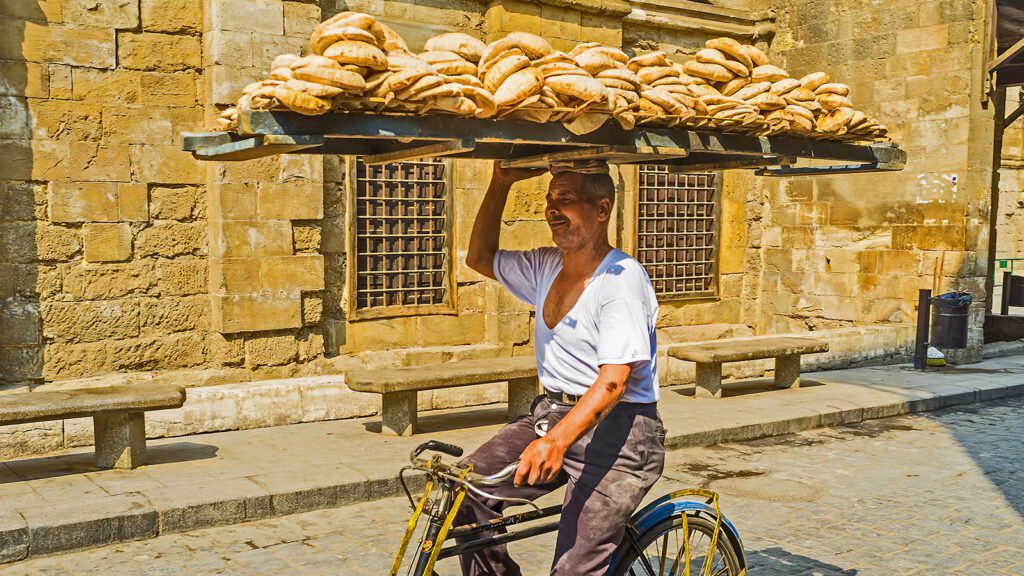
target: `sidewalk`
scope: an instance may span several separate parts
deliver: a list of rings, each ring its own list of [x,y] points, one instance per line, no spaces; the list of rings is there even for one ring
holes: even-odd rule
[[[79,448],[0,464],[0,563],[33,556],[275,516],[393,496],[402,492],[396,476],[413,446],[432,438],[473,449],[503,424],[504,404],[427,413],[420,417],[421,433],[411,438],[381,437],[378,419],[347,420],[218,433],[150,441],[150,464],[132,471],[94,469],[92,448]],[[663,388],[660,411],[668,429],[668,445],[673,448],[743,440],[1024,394],[1024,355],[990,359],[978,364],[916,372],[908,364],[808,373],[800,390],[773,390],[768,379],[726,384],[726,398],[718,400],[693,399],[691,387]]]

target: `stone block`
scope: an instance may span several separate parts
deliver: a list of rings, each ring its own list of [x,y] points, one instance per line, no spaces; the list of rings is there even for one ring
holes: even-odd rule
[[[54,64],[49,66],[48,86],[49,88],[49,97],[56,99],[67,100],[72,99],[73,95],[71,67],[59,64]]]
[[[18,513],[12,510],[8,510],[0,513],[0,563],[6,563],[15,562],[23,559],[28,555],[29,545],[29,530],[25,519]]]
[[[202,8],[200,0],[141,0],[141,19],[143,29],[148,31],[172,33],[193,32],[199,31],[201,26]]]
[[[143,412],[112,412],[114,413],[94,415],[94,424],[96,463],[97,467],[105,469],[115,468],[124,469],[133,469],[146,463],[145,417]]]
[[[252,49],[253,65],[263,76],[262,71],[268,69],[273,61],[278,55],[286,53],[298,54],[308,50],[309,37],[290,37],[273,34],[263,34],[253,33],[252,38]]]
[[[295,362],[298,351],[297,343],[294,337],[290,335],[284,336],[264,336],[245,339],[245,351],[248,366],[272,366],[289,364]]]
[[[21,512],[29,526],[30,555],[35,556],[50,554],[76,549],[102,546],[115,543],[155,537],[158,530],[157,512],[152,508],[147,498],[139,495],[119,495],[104,498],[104,506],[100,509],[88,502],[71,502],[57,506],[49,505],[27,508]]]
[[[28,224],[29,228],[34,227],[34,242],[24,242],[20,247],[27,251],[25,258],[18,258],[14,256],[19,253],[8,249],[8,257],[13,261],[27,261],[32,260],[31,252],[34,246],[35,258],[42,262],[54,261],[68,261],[78,254],[82,247],[82,241],[77,230],[61,226],[54,226],[41,223],[37,225]]]
[[[95,342],[107,339],[121,339],[139,336],[139,303],[135,300],[117,300],[111,301],[76,302],[47,302],[42,305],[41,312],[44,337],[64,342],[81,343]]]
[[[232,337],[213,332],[208,335],[208,361],[217,365],[228,366],[238,366],[244,364],[245,359],[244,338],[240,337]]]
[[[416,321],[416,342],[422,346],[463,345],[483,342],[486,338],[486,320],[484,314],[472,314],[452,315],[436,314],[415,317]]]
[[[36,345],[41,343],[41,333],[38,303],[11,299],[0,304],[0,346],[19,346]]]
[[[211,256],[223,258],[239,258],[259,256],[287,256],[292,254],[292,234],[290,221],[282,220],[260,221],[224,221],[211,227]]]
[[[257,216],[257,189],[255,183],[244,182],[238,183],[213,183],[210,193],[209,203],[210,207],[209,216],[210,220],[254,220]]]
[[[107,264],[100,266],[78,266],[67,270],[64,279],[64,291],[77,300],[94,300],[119,298],[129,295],[140,295],[151,293],[157,280],[154,276],[152,263],[138,261],[122,264]]]
[[[139,314],[140,334],[145,335],[167,334],[197,330],[204,331],[209,330],[209,315],[210,301],[205,295],[180,298],[172,298],[140,299],[140,310]]]
[[[260,279],[260,260],[256,258],[234,258],[228,259],[210,258],[211,289],[214,293],[239,294],[258,292],[261,286]]]
[[[46,63],[57,63],[96,68],[114,68],[116,64],[115,42],[115,32],[113,28],[104,26],[95,27],[75,26],[4,19],[0,23],[0,59]]]
[[[194,71],[182,71],[173,73],[153,72],[142,72],[139,76],[141,90],[146,96],[147,103],[152,106],[185,107],[196,107],[198,77]],[[190,129],[201,129],[201,122],[195,122],[186,127]],[[174,130],[176,135],[181,130]],[[195,113],[201,113],[197,109]]]
[[[314,326],[319,324],[323,316],[323,311],[324,301],[322,296],[318,294],[304,294],[302,297],[302,306],[303,324],[306,326]],[[323,346],[323,337],[319,336],[321,343],[320,347],[322,354]]]
[[[81,102],[73,102],[57,100],[35,100],[28,109],[30,115],[32,136],[39,139],[60,140],[73,140],[79,142],[98,141],[102,135],[101,112],[100,106]]]
[[[252,53],[252,33],[223,30],[206,31],[202,36],[203,50],[203,66],[228,65],[238,68],[248,68],[254,65]]]
[[[293,223],[293,245],[296,252],[318,252],[321,244],[321,226],[318,224],[305,224]]]
[[[178,487],[145,489],[140,493],[150,502],[159,515],[161,533],[174,533],[217,526],[241,523],[262,516],[258,511],[269,509],[269,495],[265,489],[247,478],[219,478],[200,486],[196,486],[194,490],[184,491]],[[253,511],[251,516],[247,513]]]
[[[298,255],[261,258],[259,262],[261,287],[266,290],[296,291],[303,290],[307,291],[324,289],[324,260],[322,255],[316,254],[302,254]]]
[[[914,28],[896,31],[896,53],[901,54],[941,49],[947,47],[949,40],[949,26],[944,24],[919,28]]]
[[[104,181],[125,182],[130,180],[129,171],[128,147],[124,145],[102,145],[97,142],[71,142],[69,148],[70,152],[69,165],[70,176],[73,181],[94,182]]]
[[[79,101],[83,100],[108,106],[129,105],[142,103],[142,90],[141,83],[142,73],[138,71],[118,68],[113,70],[75,67],[72,71],[72,95],[74,100]]]
[[[322,20],[320,7],[316,4],[311,4],[292,2],[286,2],[283,7],[284,29],[284,33],[288,36],[295,36],[308,39],[312,31]]]
[[[158,291],[161,295],[176,296],[199,294],[206,293],[208,289],[207,284],[207,264],[205,259],[198,259],[179,258],[172,261],[162,259],[157,261],[154,275],[157,285]]]
[[[84,253],[86,261],[94,263],[99,262],[112,262],[128,260],[131,256],[132,244],[132,234],[130,226],[126,223],[88,223],[83,226],[82,235],[84,246]]]
[[[207,4],[205,14],[207,21],[206,30],[229,30],[251,32],[257,32],[265,34],[282,35],[284,31],[284,15],[283,2],[279,0],[210,0]]]
[[[394,318],[347,322],[345,332],[345,348],[341,353],[371,350],[389,350],[397,347],[398,343],[411,341],[416,336],[416,317],[398,317]]]
[[[199,255],[207,253],[207,226],[205,222],[185,222],[161,221],[143,229],[138,233],[135,244],[135,251],[139,257],[159,256],[169,258],[185,255]]]
[[[139,24],[139,0],[64,0],[62,13],[64,22],[71,24],[120,29],[136,28]]]
[[[139,182],[171,184],[197,184],[205,181],[205,168],[187,152],[174,145],[152,145],[140,144],[129,147],[132,180]]]
[[[178,135],[174,133],[170,118],[157,108],[145,108],[128,111],[119,111],[109,110],[103,114],[103,122],[102,131],[103,139],[106,143],[125,144],[161,144],[168,145],[173,144]],[[126,166],[128,161],[127,150],[121,150]]]
[[[260,183],[258,190],[258,211],[260,219],[283,220],[315,220],[323,217],[323,188],[321,184],[301,181],[283,183]]]
[[[214,65],[207,68],[204,75],[204,79],[206,83],[206,91],[212,99],[212,104],[224,104],[231,105],[235,103],[243,88],[248,84],[263,76],[259,69],[251,67],[240,67],[229,65]]]
[[[264,294],[228,295],[212,295],[212,317],[214,330],[224,333],[230,333],[295,328],[300,327],[302,323],[300,294],[296,293],[268,293]]]
[[[118,187],[116,183],[106,182],[83,182],[79,183],[59,182],[52,182],[48,197],[49,215],[50,220],[54,222],[115,221],[119,219],[118,196]]]
[[[150,203],[150,213],[153,219],[186,220],[193,218],[196,214],[197,188],[193,186],[180,186],[176,187],[154,186],[149,189]]]

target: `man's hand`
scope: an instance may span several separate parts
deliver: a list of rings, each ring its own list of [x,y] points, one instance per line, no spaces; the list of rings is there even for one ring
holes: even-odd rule
[[[556,479],[562,468],[565,450],[546,437],[542,437],[530,443],[520,456],[520,463],[516,471],[514,482],[514,486],[518,487],[524,484],[534,485],[550,483]]]
[[[496,279],[493,267],[495,255],[499,247],[499,238],[501,227],[501,218],[510,189],[515,182],[541,175],[546,169],[514,169],[502,168],[499,161],[494,161],[492,177],[477,214],[471,235],[467,253],[466,263],[470,268],[491,279]]]

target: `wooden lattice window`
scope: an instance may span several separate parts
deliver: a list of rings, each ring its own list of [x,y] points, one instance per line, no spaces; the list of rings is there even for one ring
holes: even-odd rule
[[[638,169],[637,204],[637,259],[645,268],[652,281],[656,294],[663,298],[708,298],[717,296],[718,220],[719,187],[716,173],[674,173],[666,165],[640,165]]]
[[[349,203],[350,256],[349,263],[349,312],[352,319],[449,312],[454,310],[453,298],[450,183],[448,161],[432,159],[369,166],[356,158],[352,172],[354,187],[350,188]]]

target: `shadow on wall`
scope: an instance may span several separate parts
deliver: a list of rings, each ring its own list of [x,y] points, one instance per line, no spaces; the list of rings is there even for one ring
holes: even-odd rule
[[[38,257],[37,202],[45,202],[45,182],[34,180],[31,122],[28,96],[45,96],[48,83],[44,67],[29,65],[22,49],[27,26],[47,26],[46,16],[35,2],[6,3],[10,12],[0,30],[5,36],[4,49],[0,49],[0,145],[0,242],[0,392],[41,383],[43,351],[37,262]]]

